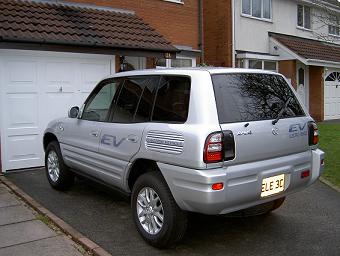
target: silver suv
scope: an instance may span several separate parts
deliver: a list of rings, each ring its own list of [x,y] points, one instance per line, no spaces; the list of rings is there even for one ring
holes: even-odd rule
[[[163,248],[178,242],[184,235],[187,224],[187,212],[196,212],[213,215],[230,213],[242,210],[248,214],[260,214],[269,212],[279,207],[287,195],[305,188],[313,183],[322,172],[324,163],[324,152],[318,149],[318,130],[315,123],[297,97],[293,89],[282,75],[276,73],[254,70],[215,68],[202,69],[171,69],[136,71],[120,73],[101,81],[89,96],[81,108],[75,107],[70,109],[68,118],[55,120],[49,124],[44,135],[45,161],[48,181],[54,189],[65,190],[73,184],[74,174],[85,176],[106,185],[117,188],[131,195],[132,215],[138,231],[147,242],[156,247]]]

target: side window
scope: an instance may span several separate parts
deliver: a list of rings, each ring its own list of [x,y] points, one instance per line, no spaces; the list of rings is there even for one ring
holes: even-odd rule
[[[96,87],[86,104],[83,111],[82,119],[92,121],[97,121],[101,122],[106,121],[109,113],[109,109],[114,96],[118,90],[119,84],[120,84],[120,80],[109,79],[104,81]]]
[[[158,77],[151,76],[149,77],[134,77],[126,78],[122,89],[117,100],[114,107],[113,122],[121,123],[138,122],[142,122],[149,121],[153,103],[154,99],[155,91],[157,87],[159,81]]]
[[[186,77],[168,76],[164,76],[161,80],[158,88],[157,95],[153,112],[152,121],[167,122],[176,122],[183,123],[187,120],[189,104],[190,92],[191,83],[190,78]]]

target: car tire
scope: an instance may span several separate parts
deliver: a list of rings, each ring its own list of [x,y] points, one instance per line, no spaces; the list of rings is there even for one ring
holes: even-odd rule
[[[45,151],[45,169],[48,181],[53,188],[57,190],[67,190],[73,185],[74,181],[74,175],[64,163],[60,149],[59,143],[56,141],[51,141],[48,145]]]
[[[160,248],[167,248],[173,246],[183,238],[187,227],[187,213],[179,208],[174,199],[166,182],[160,172],[156,171],[152,171],[141,175],[137,180],[133,188],[131,199],[131,204],[133,219],[136,225],[138,231],[146,242],[155,247]]]

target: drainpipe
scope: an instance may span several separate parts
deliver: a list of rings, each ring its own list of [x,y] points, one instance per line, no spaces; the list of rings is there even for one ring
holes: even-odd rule
[[[236,66],[235,63],[236,62],[235,57],[235,0],[231,0],[232,18],[232,67],[235,67]]]
[[[205,62],[204,49],[204,35],[203,18],[203,0],[199,0],[198,2],[199,6],[199,45],[201,52],[201,63],[203,63]]]

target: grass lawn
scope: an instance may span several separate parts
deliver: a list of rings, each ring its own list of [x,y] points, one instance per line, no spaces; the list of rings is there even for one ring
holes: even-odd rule
[[[320,147],[325,153],[325,168],[324,172],[322,176],[329,181],[335,185],[340,188],[340,124],[330,123],[318,123],[318,126],[320,134]]]

